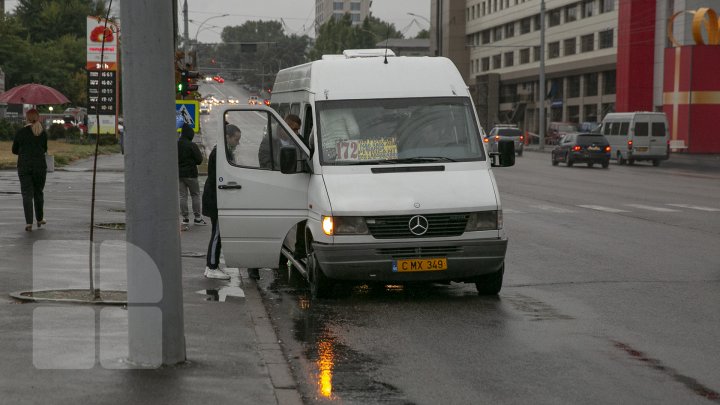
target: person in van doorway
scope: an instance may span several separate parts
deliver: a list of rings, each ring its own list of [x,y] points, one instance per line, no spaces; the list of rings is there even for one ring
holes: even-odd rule
[[[217,146],[215,146],[211,152],[208,159],[208,176],[204,186],[202,197],[202,214],[210,218],[212,227],[211,237],[209,243],[206,258],[206,267],[204,275],[208,278],[228,280],[230,276],[219,268],[219,262],[221,250],[221,239],[219,229],[217,202],[217,183],[216,164]],[[237,126],[230,124],[226,124],[225,129],[225,136],[227,155],[227,159],[232,157],[241,137],[241,131]]]
[[[188,198],[188,192],[191,197],[195,225],[207,225],[201,214],[201,202],[198,178],[198,172],[197,165],[201,164],[203,160],[202,154],[198,146],[193,142],[194,132],[193,128],[187,124],[183,124],[181,131],[181,136],[178,143],[179,183],[180,207],[181,213],[183,218],[181,223],[185,226],[189,225]]]
[[[26,226],[25,231],[32,232],[33,214],[33,207],[38,229],[47,222],[44,218],[44,189],[47,171],[46,154],[48,149],[47,144],[47,135],[41,123],[39,113],[35,108],[26,112],[27,125],[19,130],[15,136],[12,147],[12,153],[18,155],[17,168],[20,182]]]
[[[273,167],[273,161],[276,168],[279,168],[280,160],[280,150],[282,146],[291,145],[290,140],[286,138],[284,131],[277,131],[277,136],[272,138],[272,157],[271,154],[271,141],[266,134],[262,141],[258,152],[258,156],[260,167],[270,169]],[[284,119],[292,131],[293,130],[298,137],[301,124],[301,120],[296,114],[289,114]]]

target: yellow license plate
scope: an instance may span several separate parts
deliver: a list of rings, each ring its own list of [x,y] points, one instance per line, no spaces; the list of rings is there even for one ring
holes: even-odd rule
[[[393,272],[415,272],[438,271],[447,270],[447,258],[426,258],[424,259],[404,259],[393,261]]]

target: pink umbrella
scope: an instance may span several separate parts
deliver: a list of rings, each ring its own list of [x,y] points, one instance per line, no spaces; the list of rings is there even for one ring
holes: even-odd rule
[[[18,86],[11,89],[0,95],[0,103],[15,104],[50,105],[70,103],[70,100],[60,92],[53,88],[39,84],[32,83]]]

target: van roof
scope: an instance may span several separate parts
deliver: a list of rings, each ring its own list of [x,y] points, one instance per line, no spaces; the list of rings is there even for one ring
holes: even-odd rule
[[[337,100],[343,99],[462,96],[469,96],[468,88],[455,66],[449,59],[442,57],[396,57],[388,58],[388,64],[383,56],[365,56],[324,59],[281,70],[278,74],[273,89],[273,94],[301,91],[308,91],[315,94],[317,99]]]
[[[617,119],[629,119],[635,116],[640,114],[645,115],[652,115],[665,116],[665,113],[661,112],[655,112],[649,111],[651,112],[632,112],[612,113],[607,113],[604,119],[612,118]]]

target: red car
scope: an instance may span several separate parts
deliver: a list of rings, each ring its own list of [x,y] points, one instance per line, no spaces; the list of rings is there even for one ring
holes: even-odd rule
[[[218,75],[217,75],[213,77],[213,80],[219,83],[223,83],[226,81],[223,78]]]

